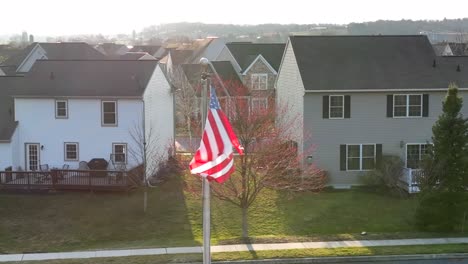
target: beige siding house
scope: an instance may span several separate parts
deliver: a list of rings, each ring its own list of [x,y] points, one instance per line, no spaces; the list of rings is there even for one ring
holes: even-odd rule
[[[252,107],[254,110],[267,108],[274,105],[275,84],[280,63],[284,52],[285,44],[267,43],[236,42],[227,44],[218,57],[217,60],[231,61],[232,65],[239,73],[245,86],[247,87],[252,98]]]

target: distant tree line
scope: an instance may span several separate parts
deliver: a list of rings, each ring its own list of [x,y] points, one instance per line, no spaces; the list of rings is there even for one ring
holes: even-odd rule
[[[358,23],[350,23],[348,26],[348,33],[351,35],[383,34],[400,34],[404,35],[413,34],[418,34],[422,31],[441,32],[455,32],[464,33],[468,32],[468,18],[464,18],[462,19],[446,19],[438,21],[434,20],[419,20],[415,21],[411,20],[402,20],[398,21],[380,20],[374,22]]]

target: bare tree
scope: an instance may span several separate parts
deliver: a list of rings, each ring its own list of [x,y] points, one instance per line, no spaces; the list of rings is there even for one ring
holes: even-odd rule
[[[130,157],[139,165],[130,173],[134,173],[143,183],[144,189],[144,195],[143,208],[145,213],[147,209],[147,192],[149,187],[153,187],[152,181],[160,181],[162,176],[158,174],[162,167],[166,166],[167,161],[173,154],[173,144],[171,139],[169,142],[163,142],[152,126],[147,128],[145,134],[144,128],[141,122],[136,122],[129,132],[132,142],[128,150]]]
[[[192,140],[194,131],[193,124],[201,121],[197,118],[199,109],[199,101],[196,92],[197,87],[192,87],[192,85],[187,78],[180,66],[178,66],[173,69],[170,79],[172,84],[175,88],[175,98],[176,116],[182,119],[182,123],[184,124],[184,129],[188,133],[190,144],[192,146]]]
[[[248,210],[262,191],[266,188],[294,191],[319,191],[326,185],[326,173],[315,166],[304,161],[306,156],[310,155],[313,149],[299,151],[297,143],[293,140],[295,134],[300,127],[299,118],[279,120],[286,116],[287,109],[278,109],[271,105],[267,108],[251,111],[249,100],[245,100],[246,95],[231,99],[224,110],[230,113],[230,120],[240,142],[244,146],[245,155],[236,157],[236,171],[223,185],[212,183],[212,189],[213,195],[222,200],[232,203],[240,208],[242,212],[242,238],[248,238]],[[200,193],[200,181],[195,177],[189,177],[187,186],[195,195]]]

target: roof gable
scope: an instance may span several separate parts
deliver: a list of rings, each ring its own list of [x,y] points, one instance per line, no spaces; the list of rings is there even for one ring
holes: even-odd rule
[[[256,59],[254,59],[252,63],[245,69],[243,73],[244,75],[259,61],[261,61],[272,73],[276,75],[277,73],[277,72],[268,62],[261,54],[259,55],[258,55]]]
[[[226,88],[230,95],[235,95],[237,91],[233,91],[236,89],[239,89],[239,86],[243,86],[242,82],[239,76],[232,65],[230,61],[214,61],[210,63],[213,67],[212,69],[210,66],[211,77],[214,86],[225,95],[224,89]],[[187,79],[187,80],[196,91],[201,84],[201,80],[202,66],[199,64],[182,64],[181,67]],[[223,86],[218,82],[223,81]]]
[[[253,61],[260,55],[272,66],[275,71],[278,71],[281,61],[284,52],[285,44],[275,44],[271,43],[267,44],[261,43],[244,43],[246,42],[237,43],[227,43],[226,45],[233,56],[243,71],[252,64]]]
[[[24,77],[14,76],[2,76],[0,79],[0,142],[9,142],[12,136],[17,124],[14,119],[14,104],[12,95],[14,92],[14,88],[20,84]]]

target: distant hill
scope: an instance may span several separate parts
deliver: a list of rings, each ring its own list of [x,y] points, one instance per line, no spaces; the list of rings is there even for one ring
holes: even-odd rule
[[[443,32],[466,33],[468,32],[468,18],[464,18],[462,19],[446,19],[438,21],[424,20],[413,21],[411,20],[403,20],[397,21],[379,20],[374,22],[358,23],[350,23],[347,27],[348,33],[353,35],[370,34],[396,34],[400,35],[417,34],[424,31],[433,32]]]
[[[347,25],[321,24],[271,24],[249,25],[219,24],[189,23],[173,23],[147,27],[141,33],[143,40],[156,39],[163,39],[179,37],[196,38],[203,38],[209,36],[223,37],[228,41],[280,42],[285,42],[290,34],[334,35],[360,35],[393,34],[400,35],[419,34],[422,32],[437,32],[468,33],[468,18],[462,19],[446,19],[438,21],[426,20],[420,20],[416,21],[410,20],[391,21],[387,20],[379,20],[374,22],[356,23],[351,23]]]

